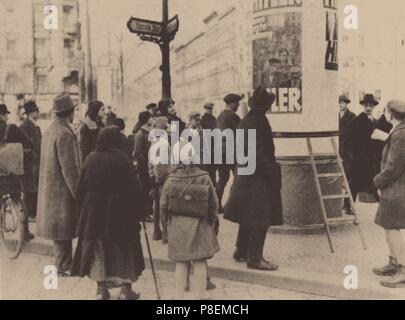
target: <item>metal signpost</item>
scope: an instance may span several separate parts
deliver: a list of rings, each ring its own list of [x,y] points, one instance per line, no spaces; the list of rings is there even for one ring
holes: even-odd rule
[[[138,35],[141,40],[155,43],[159,45],[162,53],[162,64],[161,68],[162,74],[162,100],[171,100],[171,87],[170,64],[170,42],[173,41],[179,29],[179,19],[177,15],[169,20],[168,15],[168,0],[162,0],[163,8],[163,18],[161,22],[131,17],[127,24],[129,31]]]

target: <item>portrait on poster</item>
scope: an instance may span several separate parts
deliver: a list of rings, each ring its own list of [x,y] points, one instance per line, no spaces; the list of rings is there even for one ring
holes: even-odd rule
[[[301,43],[302,25],[302,14],[299,12],[289,12],[281,14],[270,14],[265,16],[257,17],[254,22],[253,60],[253,87],[263,86],[276,95],[276,100],[271,109],[270,113],[302,113],[302,47]]]

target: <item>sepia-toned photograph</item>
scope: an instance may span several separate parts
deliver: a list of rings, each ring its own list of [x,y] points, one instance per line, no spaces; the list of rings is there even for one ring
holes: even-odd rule
[[[0,0],[0,300],[129,300],[138,300],[142,309],[158,318],[201,318],[260,315],[258,301],[377,300],[405,300],[405,44],[405,0]]]

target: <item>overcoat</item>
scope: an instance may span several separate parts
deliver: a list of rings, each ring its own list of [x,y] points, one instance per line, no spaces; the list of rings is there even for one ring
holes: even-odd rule
[[[381,173],[375,177],[374,182],[376,187],[381,190],[381,195],[379,207],[376,218],[376,223],[386,229],[405,229],[405,198],[404,194],[405,186],[405,122],[403,122],[391,131],[392,132],[386,143],[383,154]]]
[[[256,151],[256,171],[251,175],[237,175],[231,190],[229,199],[225,207],[225,219],[229,220],[236,223],[254,228],[268,228],[269,226],[282,225],[283,223],[281,196],[281,179],[279,167],[276,161],[275,154],[275,149],[270,125],[263,111],[253,109],[247,115],[240,124],[238,128],[245,131],[245,154],[254,150]],[[256,147],[249,147],[247,136],[249,129],[256,130]],[[245,167],[238,164],[238,168]]]
[[[84,162],[88,155],[96,149],[96,143],[98,134],[104,126],[102,123],[98,123],[92,120],[87,116],[83,121],[80,130],[80,143],[81,157]]]
[[[80,152],[77,138],[70,126],[67,122],[60,118],[56,118],[45,133],[43,138],[41,150],[40,173],[39,183],[38,202],[37,232],[39,237],[51,240],[73,240],[76,236],[76,225],[78,216],[77,199],[76,195],[81,166]]]
[[[350,180],[351,170],[350,166],[352,157],[351,151],[349,148],[350,131],[350,127],[352,122],[356,116],[354,113],[347,109],[346,111],[339,121],[339,151],[341,158],[342,158],[346,173]]]
[[[168,221],[168,251],[169,259],[176,262],[185,261],[193,261],[211,258],[220,250],[214,230],[214,224],[217,218],[218,202],[213,184],[208,174],[196,166],[185,166],[179,165],[173,172],[166,181],[163,188],[160,201],[160,211],[163,221]],[[187,186],[189,183],[208,187],[208,195],[206,199],[208,208],[208,212],[207,219],[201,219],[190,217],[180,216],[169,210],[170,198],[173,194],[172,190],[173,186],[179,184]],[[201,195],[192,195],[196,197],[201,197]]]
[[[367,192],[375,195],[375,188],[373,182],[374,177],[378,174],[380,168],[378,166],[375,161],[376,149],[375,141],[372,140],[371,137],[375,129],[376,122],[369,119],[365,113],[362,113],[354,119],[350,127],[349,139],[348,141],[350,150],[352,155],[351,170],[352,184],[358,192]]]
[[[26,140],[28,144],[25,150],[24,155],[24,187],[25,191],[32,192],[38,192],[39,170],[41,150],[41,142],[42,136],[40,127],[30,120],[31,119],[26,118],[20,125],[20,129]]]
[[[202,116],[201,121],[201,127],[204,129],[208,129],[213,130],[217,128],[217,119],[213,115],[206,113]]]
[[[134,234],[138,227],[140,221],[144,221],[145,213],[142,209],[142,205],[144,200],[142,191],[133,166],[130,160],[121,150],[115,149],[97,150],[89,155],[84,162],[83,167],[79,181],[78,191],[78,201],[80,209],[80,216],[77,228],[77,233],[80,238],[87,239],[98,239],[107,237],[117,242],[128,242],[134,238]]]

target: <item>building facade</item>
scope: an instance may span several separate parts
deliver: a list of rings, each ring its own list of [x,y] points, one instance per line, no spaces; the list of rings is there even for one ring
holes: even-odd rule
[[[83,71],[83,58],[81,42],[81,26],[79,18],[79,0],[56,0],[51,2],[57,9],[57,29],[46,30],[43,23],[47,15],[52,14],[44,10],[47,3],[40,0],[1,0],[0,5],[0,97],[13,109],[18,103],[15,98],[35,99],[42,112],[47,113],[52,107],[52,99],[59,93],[63,91],[70,92],[75,100],[80,101],[79,93],[81,85],[80,81]]]
[[[204,103],[211,102],[216,105],[215,112],[219,113],[223,107],[223,97],[228,93],[232,92],[242,94],[248,94],[251,89],[251,55],[250,44],[251,34],[250,7],[245,5],[246,1],[241,1],[240,5],[232,7],[222,13],[214,12],[204,19],[205,30],[198,34],[186,43],[172,48],[171,52],[172,84],[173,97],[176,101],[176,110],[185,119],[190,111],[202,110]],[[134,101],[137,101],[137,105],[141,110],[145,104],[159,100],[161,96],[161,72],[159,68],[160,64],[158,64],[147,72],[136,79],[133,85],[134,90],[132,93]],[[240,112],[246,112],[247,106],[244,102]]]
[[[341,3],[342,7],[346,5],[355,5],[358,9],[359,26],[358,30],[346,30],[341,27],[340,74],[340,83],[341,91],[349,95],[352,101],[352,108],[356,113],[361,110],[359,103],[365,93],[373,93],[380,102],[380,107],[376,112],[381,112],[387,101],[396,98],[405,100],[405,2],[400,0],[380,1],[343,0]]]

